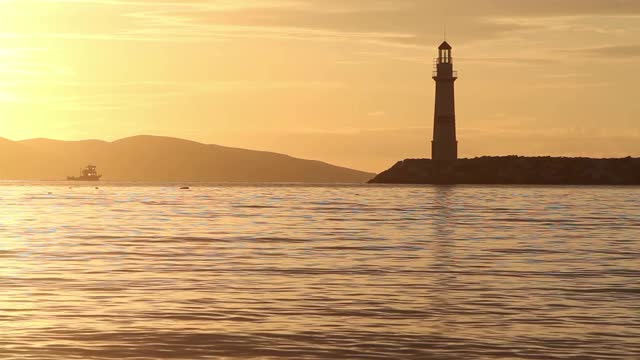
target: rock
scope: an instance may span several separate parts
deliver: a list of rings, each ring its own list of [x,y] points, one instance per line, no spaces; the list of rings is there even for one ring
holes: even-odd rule
[[[427,159],[410,159],[399,162],[390,169],[376,176],[370,183],[389,184],[544,184],[567,185],[640,185],[640,158],[605,159],[550,157],[529,157],[508,156],[504,157],[483,157],[471,159],[462,159],[452,162],[440,162]]]

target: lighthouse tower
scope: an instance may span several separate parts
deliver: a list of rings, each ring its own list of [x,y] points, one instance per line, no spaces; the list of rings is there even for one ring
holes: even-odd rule
[[[453,70],[452,51],[452,47],[445,41],[439,46],[439,55],[435,62],[436,62],[433,78],[436,83],[435,115],[434,118],[434,130],[432,146],[432,159],[440,161],[452,161],[458,159],[458,145],[456,133],[455,98],[454,84],[457,79],[457,72]]]

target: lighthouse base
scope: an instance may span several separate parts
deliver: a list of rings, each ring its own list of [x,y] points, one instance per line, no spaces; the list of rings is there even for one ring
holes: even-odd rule
[[[455,141],[432,141],[432,159],[436,161],[454,161],[458,159],[458,142],[454,140]]]

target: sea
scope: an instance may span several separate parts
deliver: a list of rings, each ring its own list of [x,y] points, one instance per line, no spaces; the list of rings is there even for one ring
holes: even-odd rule
[[[640,187],[506,186],[395,186],[371,185],[70,183],[59,182],[0,182],[0,360],[63,359],[466,359],[640,359]]]

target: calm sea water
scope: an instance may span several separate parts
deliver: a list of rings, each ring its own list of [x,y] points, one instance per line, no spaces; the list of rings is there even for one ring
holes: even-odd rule
[[[479,359],[640,359],[640,187],[444,187],[209,185],[180,191],[177,185],[151,186],[101,183],[98,188],[60,183],[0,183],[0,359]]]

